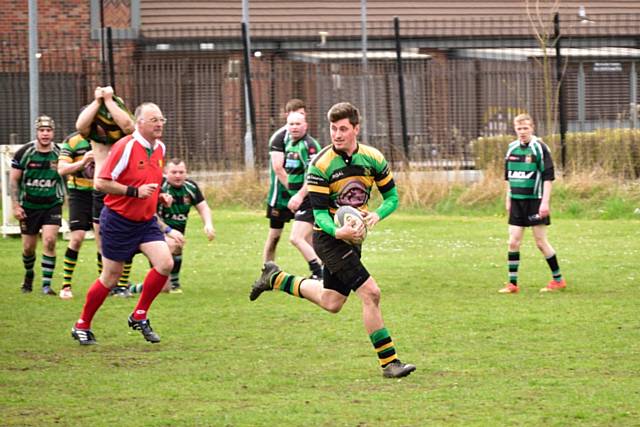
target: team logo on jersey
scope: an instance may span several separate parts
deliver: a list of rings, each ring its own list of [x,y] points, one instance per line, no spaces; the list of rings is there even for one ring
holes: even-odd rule
[[[54,170],[58,171],[57,170],[57,160],[53,160],[55,161],[50,161],[49,168],[49,169]]]
[[[508,178],[513,179],[528,179],[532,178],[535,173],[535,171],[529,171],[531,172],[523,171],[509,171],[508,174]]]
[[[533,160],[532,155],[526,155],[524,160],[526,164],[527,163],[532,163]]]
[[[192,204],[192,200],[191,196],[187,195],[186,194],[183,198],[183,204],[189,205]]]
[[[347,205],[355,207],[363,206],[367,204],[369,196],[366,189],[365,185],[361,182],[357,180],[352,180],[346,185],[342,188],[336,200],[337,205]]]
[[[164,160],[162,159],[158,159],[158,166],[161,168],[165,167],[164,166]]]
[[[143,169],[145,168],[145,164],[144,160],[139,160],[138,163],[137,168],[139,169]]]

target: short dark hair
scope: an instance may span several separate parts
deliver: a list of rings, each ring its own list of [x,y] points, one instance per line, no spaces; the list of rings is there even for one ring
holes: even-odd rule
[[[294,98],[295,99],[291,99],[286,103],[285,108],[285,112],[288,113],[299,110],[300,109],[306,109],[306,106],[304,101],[303,100]]]
[[[329,110],[327,114],[328,119],[330,123],[333,123],[343,119],[348,119],[351,125],[355,126],[360,124],[360,114],[358,109],[352,104],[348,102],[341,102],[332,106]]]

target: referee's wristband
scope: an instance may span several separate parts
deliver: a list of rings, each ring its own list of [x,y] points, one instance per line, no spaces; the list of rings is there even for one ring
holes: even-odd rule
[[[137,198],[138,196],[138,188],[134,186],[127,186],[126,192],[126,196],[131,197]]]
[[[173,230],[172,227],[168,226],[164,229],[164,233],[167,234],[168,234]]]

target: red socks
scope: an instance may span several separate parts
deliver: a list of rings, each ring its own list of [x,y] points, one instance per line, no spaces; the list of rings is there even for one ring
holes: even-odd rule
[[[110,289],[106,288],[98,278],[90,288],[86,296],[86,301],[80,317],[75,326],[78,329],[91,329],[91,322],[95,314],[110,293]]]
[[[135,320],[143,320],[147,318],[146,314],[151,304],[163,288],[169,276],[162,275],[153,268],[147,273],[147,274],[143,283],[142,293],[141,294],[132,316]]]

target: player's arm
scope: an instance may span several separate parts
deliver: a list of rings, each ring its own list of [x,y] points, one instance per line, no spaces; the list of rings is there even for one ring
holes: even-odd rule
[[[130,114],[119,107],[113,98],[114,93],[112,87],[108,86],[103,89],[103,97],[104,105],[111,114],[115,123],[127,134],[133,133],[135,129],[134,122]]]
[[[366,223],[369,228],[373,227],[377,223],[388,216],[396,210],[399,204],[399,199],[393,176],[386,161],[383,157],[378,170],[375,176],[375,182],[378,189],[383,197],[383,202],[375,211],[367,213],[364,218]]]
[[[215,229],[213,225],[211,215],[211,211],[206,200],[202,200],[201,202],[195,205],[195,207],[199,214],[204,224],[204,229],[203,227],[204,232],[207,236],[208,240],[210,241],[214,239],[216,235]]]
[[[178,247],[182,248],[186,242],[186,240],[182,232],[178,230],[174,229],[168,225],[162,220],[160,215],[156,214],[158,225],[161,231],[169,238],[173,239]]]
[[[124,185],[113,180],[107,179],[101,177],[96,179],[95,180],[95,186],[96,190],[115,195],[124,195],[130,197],[145,199],[151,196],[158,188],[158,183],[148,183],[137,187]]]
[[[58,160],[58,173],[63,176],[78,172],[82,170],[90,163],[94,160],[93,151],[91,150],[85,153],[82,159],[75,162],[72,162],[70,157],[65,155],[61,155]]]
[[[280,183],[286,187],[288,187],[288,183],[287,174],[284,168],[284,153],[279,151],[271,151],[270,153],[271,165],[277,178],[280,182]]]
[[[76,121],[76,129],[82,136],[86,138],[89,136],[91,129],[91,125],[100,107],[100,103],[102,99],[102,87],[97,87],[94,92],[94,100],[86,107],[81,111]]]
[[[20,185],[23,173],[22,169],[12,168],[10,172],[10,193],[12,204],[14,217],[20,221],[26,218],[25,211],[19,203]]]

